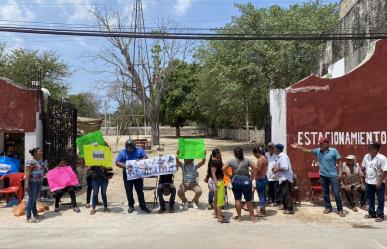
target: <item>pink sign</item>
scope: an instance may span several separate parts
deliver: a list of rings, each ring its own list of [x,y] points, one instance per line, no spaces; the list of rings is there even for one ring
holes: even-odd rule
[[[50,188],[51,192],[53,192],[57,190],[63,189],[70,186],[75,186],[79,184],[78,180],[74,172],[70,166],[65,166],[63,167],[57,167],[49,171],[46,176],[47,176],[48,183]]]

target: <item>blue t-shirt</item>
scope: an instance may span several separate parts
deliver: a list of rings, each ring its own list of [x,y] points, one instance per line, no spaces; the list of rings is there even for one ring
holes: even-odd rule
[[[120,162],[125,164],[127,160],[135,160],[142,159],[146,157],[146,155],[145,151],[141,148],[136,148],[134,152],[133,153],[129,153],[126,149],[122,149],[119,153],[116,159],[116,162]]]
[[[323,154],[320,149],[321,148],[319,148],[312,150],[312,152],[317,157],[319,164],[320,175],[322,176],[329,177],[336,177],[337,175],[336,163],[341,157],[339,153],[336,149],[332,148],[328,148]]]

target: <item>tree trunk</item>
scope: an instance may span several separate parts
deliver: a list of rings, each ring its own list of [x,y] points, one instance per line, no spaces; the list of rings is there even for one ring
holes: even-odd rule
[[[180,126],[178,125],[174,128],[176,128],[176,137],[179,138],[180,138],[181,135],[180,130]]]
[[[155,146],[160,144],[159,131],[159,126],[158,122],[152,121],[150,121],[151,131],[151,140],[152,146]]]
[[[250,136],[249,121],[249,111],[248,104],[246,101],[246,125],[247,137],[247,141],[250,142]]]

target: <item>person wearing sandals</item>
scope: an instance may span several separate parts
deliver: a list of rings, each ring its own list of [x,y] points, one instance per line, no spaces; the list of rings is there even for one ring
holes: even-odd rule
[[[70,196],[71,200],[71,205],[73,209],[74,212],[79,213],[80,211],[79,207],[77,206],[76,197],[75,193],[74,186],[70,186],[63,189],[61,189],[54,191],[55,195],[55,206],[54,211],[56,212],[60,212],[59,204],[62,196],[64,192],[68,192]],[[61,159],[57,166],[58,167],[62,167],[67,166],[66,161]]]
[[[356,161],[356,157],[353,155],[349,155],[345,158],[346,162],[343,163],[342,173],[341,177],[342,181],[342,189],[344,193],[347,198],[349,205],[353,212],[358,212],[355,201],[354,194],[356,191],[360,196],[360,208],[366,210],[367,205],[366,204],[365,191],[364,176],[361,168]]]
[[[365,155],[362,163],[362,167],[365,168],[366,195],[368,206],[368,214],[364,217],[368,219],[373,218],[377,221],[375,222],[380,222],[384,220],[384,213],[385,191],[385,184],[383,181],[387,173],[387,160],[385,156],[380,153],[381,144],[376,142],[368,145],[368,154]],[[375,193],[377,197],[378,205],[376,211],[375,210]]]
[[[38,215],[37,211],[36,202],[38,197],[40,193],[44,178],[44,176],[47,171],[47,163],[43,161],[43,150],[37,147],[29,151],[32,157],[32,158],[27,161],[25,167],[25,190],[28,194],[28,201],[26,207],[26,215],[27,223],[36,223],[38,219],[44,218],[44,216]]]
[[[293,173],[292,168],[289,157],[283,152],[285,146],[281,144],[275,144],[275,154],[279,156],[274,167],[272,171],[276,174],[276,178],[279,179],[279,182],[281,189],[283,206],[284,214],[294,214],[293,203],[291,196],[291,185],[293,181]]]
[[[332,207],[330,199],[330,187],[334,194],[335,199],[339,217],[345,217],[341,196],[340,185],[338,179],[337,166],[335,165],[339,164],[339,169],[341,169],[340,155],[338,151],[334,148],[330,147],[328,138],[319,138],[319,148],[313,149],[307,149],[295,143],[291,145],[294,149],[298,149],[306,153],[312,154],[316,156],[319,164],[320,182],[322,189],[325,208],[323,212],[324,214],[328,214],[332,212]]]
[[[255,178],[256,184],[256,188],[259,198],[259,202],[260,208],[258,213],[257,211],[257,216],[260,217],[264,217],[266,214],[265,210],[266,202],[266,187],[268,183],[267,171],[268,169],[268,162],[267,158],[263,155],[263,153],[262,149],[258,146],[257,147],[253,149],[253,154],[257,159],[257,167],[254,173],[253,174]]]
[[[207,174],[209,191],[212,193],[213,199],[214,218],[217,218],[218,222],[223,223],[229,223],[228,219],[225,219],[222,213],[222,208],[225,202],[225,189],[224,180],[223,165],[221,157],[221,153],[219,149],[214,149],[211,154],[209,160]]]
[[[250,160],[244,157],[243,149],[239,147],[234,149],[234,156],[235,158],[227,162],[225,166],[223,167],[223,171],[228,174],[227,172],[227,168],[231,167],[233,171],[233,176],[228,175],[233,178],[231,184],[235,200],[235,204],[237,215],[235,218],[237,221],[241,221],[242,195],[243,195],[246,202],[246,205],[251,217],[251,221],[256,222],[256,218],[254,214],[253,206],[252,201],[252,176],[250,176],[250,170],[252,173],[255,169],[254,163]]]
[[[107,192],[108,183],[109,179],[113,176],[112,169],[108,169],[104,167],[93,166],[91,169],[93,171],[92,178],[93,193],[92,208],[90,212],[91,215],[94,215],[96,213],[96,209],[99,191],[101,190],[101,194],[103,202],[103,212],[110,212],[110,210],[107,205],[107,196],[106,192]]]

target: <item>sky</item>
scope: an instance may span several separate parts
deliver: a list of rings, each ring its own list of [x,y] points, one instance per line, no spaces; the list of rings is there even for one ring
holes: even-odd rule
[[[5,26],[54,27],[67,28],[71,26],[76,26],[83,28],[87,25],[93,27],[94,23],[93,16],[90,11],[95,7],[99,9],[104,8],[117,9],[131,13],[134,0],[0,0],[0,25]],[[26,34],[6,33],[0,32],[0,42],[6,42],[7,49],[23,48],[45,50],[52,50],[58,53],[61,59],[70,66],[72,74],[68,81],[71,86],[69,93],[92,92],[104,97],[105,90],[97,87],[99,81],[111,76],[95,73],[103,65],[91,59],[87,54],[97,54],[108,43],[102,38],[78,37],[69,37]],[[185,28],[212,28],[221,27],[231,21],[232,16],[239,16],[239,14],[233,3],[247,3],[247,0],[142,0],[144,12],[145,27],[154,27],[156,20],[172,20]],[[308,0],[250,0],[256,7],[267,7],[274,4],[286,7],[292,4],[305,2]],[[339,0],[322,0],[323,3],[339,2]],[[111,112],[115,107],[115,103],[110,103]]]

